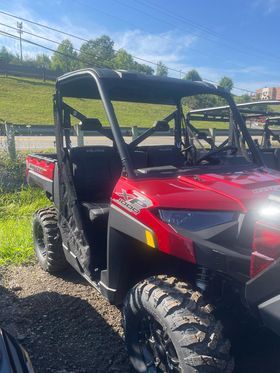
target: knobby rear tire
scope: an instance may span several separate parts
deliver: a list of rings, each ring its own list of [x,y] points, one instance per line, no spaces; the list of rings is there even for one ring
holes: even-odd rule
[[[63,271],[68,265],[63,250],[61,236],[58,226],[57,213],[55,207],[49,207],[38,210],[34,215],[33,220],[33,231],[34,247],[37,259],[41,267],[46,271],[52,273],[57,273]]]

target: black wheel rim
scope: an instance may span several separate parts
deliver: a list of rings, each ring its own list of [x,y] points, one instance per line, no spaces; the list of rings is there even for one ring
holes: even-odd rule
[[[46,254],[46,251],[44,239],[44,233],[41,224],[37,223],[36,223],[34,228],[35,238],[35,244],[38,251],[41,256],[45,258]]]
[[[173,344],[170,338],[167,333],[164,329],[154,318],[147,314],[142,320],[140,324],[140,329],[138,334],[139,338],[139,344],[143,359],[147,368],[147,372],[151,373],[158,372],[181,372],[179,361],[178,357]]]

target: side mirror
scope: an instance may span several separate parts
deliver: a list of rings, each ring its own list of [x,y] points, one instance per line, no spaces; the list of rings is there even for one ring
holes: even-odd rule
[[[81,130],[84,131],[101,131],[102,127],[102,125],[98,118],[85,118],[80,124]]]
[[[168,122],[163,120],[161,121],[156,121],[153,126],[155,131],[162,132],[166,132],[170,131],[170,127]]]

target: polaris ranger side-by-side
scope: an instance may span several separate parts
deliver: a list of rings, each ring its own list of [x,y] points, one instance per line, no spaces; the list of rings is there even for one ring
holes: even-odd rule
[[[123,304],[125,340],[132,365],[139,372],[230,372],[235,368],[230,352],[230,343],[223,334],[221,322],[216,319],[215,303],[217,298],[227,301],[229,288],[241,300],[242,304],[266,326],[280,334],[280,285],[279,281],[280,265],[280,174],[265,167],[260,152],[254,143],[230,94],[222,89],[206,83],[143,75],[137,73],[104,69],[87,69],[66,74],[57,79],[54,106],[57,154],[31,155],[27,157],[27,177],[29,184],[42,187],[53,203],[53,207],[42,209],[35,214],[33,225],[35,249],[40,265],[48,272],[59,272],[69,263],[113,304]],[[231,135],[218,144],[208,137],[195,132],[184,114],[180,100],[185,96],[208,94],[221,96],[230,108],[232,118],[230,131]],[[165,118],[159,118],[151,127],[134,139],[123,137],[117,116],[115,102],[138,103],[172,107],[172,112]],[[87,131],[96,131],[109,139],[113,146],[74,146],[71,136],[73,119],[81,122],[81,129],[86,136]],[[102,101],[110,128],[105,128],[99,119],[90,117],[70,105],[69,98],[92,99],[92,112],[97,99]],[[162,135],[153,146],[155,131]],[[135,110],[135,124],[140,124]],[[172,135],[172,144],[165,143]]]

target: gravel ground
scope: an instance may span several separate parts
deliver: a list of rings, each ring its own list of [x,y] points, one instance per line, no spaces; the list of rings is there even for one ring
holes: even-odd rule
[[[65,271],[62,278],[52,276],[44,272],[37,265],[27,267],[10,267],[2,271],[2,284],[0,288],[0,324],[18,338],[29,353],[36,372],[78,373],[91,372],[130,372],[131,370],[122,339],[121,316],[120,312],[116,307],[112,306],[77,274],[73,270]]]
[[[132,372],[125,350],[122,334],[120,311],[115,307],[108,304],[101,295],[72,270],[63,273],[63,277],[54,277],[44,272],[37,266],[19,267],[10,267],[0,270],[0,324],[18,338],[29,353],[36,373],[47,372],[63,373],[108,372]],[[244,324],[241,331],[233,337],[233,351],[236,358],[236,373],[280,373],[280,339],[268,331]]]

